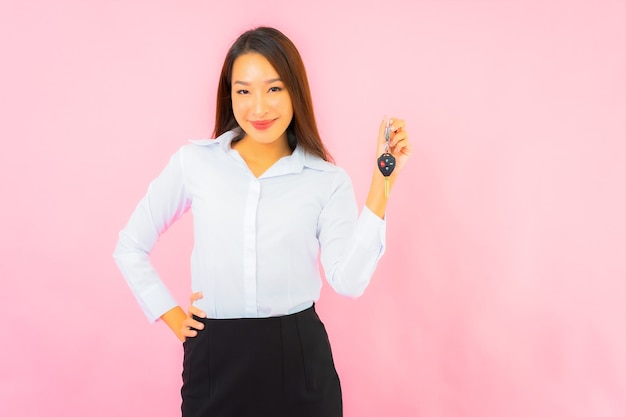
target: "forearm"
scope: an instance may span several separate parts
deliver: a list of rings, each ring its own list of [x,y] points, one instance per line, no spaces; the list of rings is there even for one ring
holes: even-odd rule
[[[341,257],[336,263],[328,262],[327,256],[322,252],[322,259],[328,282],[337,293],[352,298],[356,298],[363,294],[370,282],[377,265],[385,250],[385,222],[368,208],[364,207],[360,215],[353,236],[347,243],[346,249],[342,251]]]
[[[176,336],[181,342],[185,340],[185,335],[181,334],[183,327],[183,322],[188,316],[180,306],[176,306],[165,313],[160,317],[168,326],[172,330]]]
[[[385,178],[377,169],[373,173],[372,179],[368,195],[366,201],[366,206],[375,214],[381,218],[384,218],[388,200],[385,196]],[[389,178],[389,190],[391,190],[398,174],[394,172]]]

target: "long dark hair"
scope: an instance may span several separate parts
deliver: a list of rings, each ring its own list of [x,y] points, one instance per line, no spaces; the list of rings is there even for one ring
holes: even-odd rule
[[[265,57],[277,72],[290,95],[293,109],[293,118],[287,129],[287,134],[290,147],[294,150],[297,144],[303,147],[306,152],[316,155],[327,161],[333,162],[333,158],[323,144],[316,124],[308,80],[303,62],[299,53],[293,42],[282,33],[276,29],[268,27],[259,27],[244,33],[233,43],[227,54],[222,68],[217,91],[216,116],[215,126],[213,134],[216,137],[238,126],[233,113],[231,92],[232,86],[232,70],[234,62],[238,57],[247,53],[257,53]],[[234,139],[234,141],[243,139],[244,133]]]

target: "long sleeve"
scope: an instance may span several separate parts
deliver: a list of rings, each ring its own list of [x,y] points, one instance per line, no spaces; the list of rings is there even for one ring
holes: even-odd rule
[[[189,209],[191,201],[186,192],[182,159],[184,147],[173,155],[164,169],[156,179],[151,182],[146,193],[132,214],[126,226],[119,234],[119,239],[113,256],[121,272],[149,321],[155,322],[163,313],[178,305],[150,262],[149,254],[161,234],[165,232],[170,225],[185,213]]]
[[[325,272],[327,280],[336,292],[345,296],[356,297],[360,296],[368,285],[376,267],[385,250],[385,237],[386,225],[385,221],[374,214],[365,206],[357,220],[357,209],[351,182],[346,173],[337,177],[332,195],[322,211],[319,222],[319,238],[321,250],[321,259]]]

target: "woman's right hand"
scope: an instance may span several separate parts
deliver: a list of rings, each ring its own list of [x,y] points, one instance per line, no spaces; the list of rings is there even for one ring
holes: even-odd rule
[[[182,323],[182,327],[180,333],[184,338],[197,336],[199,330],[204,330],[204,324],[198,321],[193,318],[194,315],[201,318],[206,318],[206,313],[194,305],[194,302],[198,300],[203,298],[202,292],[197,292],[190,295],[190,305],[188,309],[187,316]]]

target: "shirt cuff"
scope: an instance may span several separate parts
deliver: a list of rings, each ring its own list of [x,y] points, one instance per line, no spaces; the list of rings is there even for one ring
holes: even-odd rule
[[[151,323],[157,322],[164,313],[179,305],[169,292],[163,287],[159,285],[154,287],[150,290],[142,291],[141,297],[137,297],[140,305],[146,316]],[[150,300],[148,305],[148,300]]]

